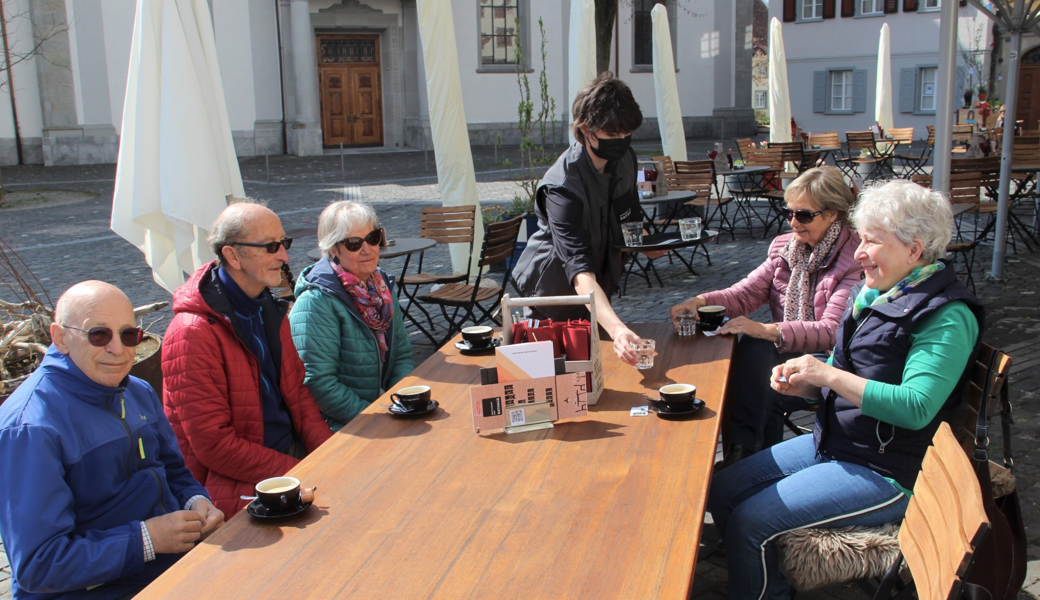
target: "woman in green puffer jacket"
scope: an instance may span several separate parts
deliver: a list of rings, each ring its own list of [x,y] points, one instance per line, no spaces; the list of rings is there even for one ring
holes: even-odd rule
[[[318,236],[323,258],[302,272],[295,289],[296,301],[289,316],[293,339],[306,370],[304,381],[333,431],[337,431],[375,400],[413,370],[414,361],[394,287],[394,279],[378,267],[381,234],[376,214],[369,205],[357,202],[340,201],[329,204],[319,217]]]

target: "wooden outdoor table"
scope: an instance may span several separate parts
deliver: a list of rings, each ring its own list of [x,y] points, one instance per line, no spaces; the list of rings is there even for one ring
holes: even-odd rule
[[[670,323],[632,325],[634,332],[657,341],[655,368],[641,372],[615,359],[610,341],[601,344],[606,390],[587,417],[535,432],[481,438],[472,431],[469,387],[478,380],[477,366],[492,366],[494,356],[462,357],[450,342],[396,386],[427,383],[442,407],[424,419],[399,419],[386,413],[387,395],[378,400],[290,472],[308,485],[318,485],[317,505],[286,521],[258,521],[242,511],[143,591],[137,598],[253,597],[268,598],[378,597],[383,598],[687,598],[691,589],[734,336],[679,338]],[[647,405],[643,396],[670,382],[693,382],[707,407],[690,420],[668,421],[655,416],[631,417],[629,408]]]

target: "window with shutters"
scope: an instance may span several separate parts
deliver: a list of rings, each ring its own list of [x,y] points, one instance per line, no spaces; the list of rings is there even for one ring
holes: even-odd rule
[[[653,63],[653,29],[651,12],[656,4],[664,4],[667,10],[672,44],[673,61],[677,63],[675,52],[677,47],[676,30],[676,0],[633,0],[633,72],[651,71]]]
[[[756,90],[754,93],[753,108],[758,109],[767,109],[768,107],[767,100],[768,96],[767,91],[763,90]]]
[[[884,0],[860,0],[857,4],[858,16],[867,16],[884,15]]]
[[[829,110],[833,112],[852,112],[853,76],[852,70],[836,70],[830,72],[830,81],[829,88],[830,92],[829,101]]]
[[[918,106],[918,110],[922,112],[929,111],[935,111],[936,107],[935,94],[935,87],[937,68],[931,67],[920,68],[919,76],[920,80],[920,93]]]
[[[919,12],[937,11],[941,9],[941,0],[923,0],[919,5]]]
[[[529,62],[529,30],[527,14],[529,0],[477,0],[479,31],[478,43],[480,58],[478,71],[502,71],[515,72],[517,62],[519,57],[516,44],[517,20],[519,19],[520,33],[524,48],[524,61]]]
[[[799,2],[798,21],[811,21],[822,20],[823,16],[823,4],[824,0],[798,0]]]

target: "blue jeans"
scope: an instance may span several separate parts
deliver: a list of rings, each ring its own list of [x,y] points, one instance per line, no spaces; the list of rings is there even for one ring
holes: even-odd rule
[[[729,600],[789,598],[790,585],[780,572],[774,539],[784,532],[807,527],[832,528],[851,526],[874,526],[901,521],[909,500],[891,483],[868,468],[816,456],[812,435],[803,435],[766,449],[722,471],[713,477],[707,505],[725,546],[729,574],[728,593]]]

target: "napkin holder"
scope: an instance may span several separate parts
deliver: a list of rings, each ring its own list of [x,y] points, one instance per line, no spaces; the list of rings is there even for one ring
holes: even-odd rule
[[[575,296],[551,296],[532,298],[513,298],[506,293],[501,300],[501,315],[503,326],[503,346],[512,343],[512,309],[519,307],[574,305],[588,305],[590,312],[590,360],[578,361],[570,360],[565,362],[565,373],[590,373],[591,385],[587,392],[587,401],[590,406],[596,404],[603,390],[604,382],[601,349],[593,295]]]

